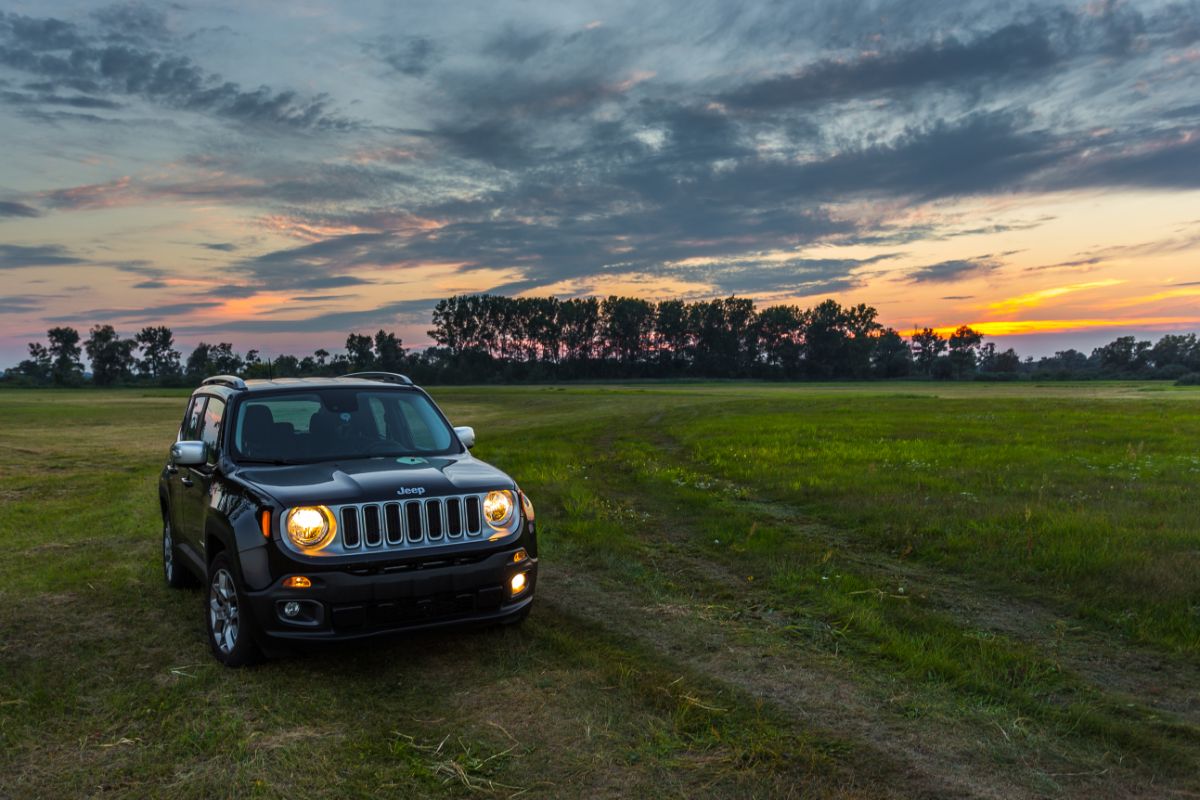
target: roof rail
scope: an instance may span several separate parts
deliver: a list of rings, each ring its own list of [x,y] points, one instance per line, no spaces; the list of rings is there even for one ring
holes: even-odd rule
[[[412,386],[413,382],[409,377],[397,373],[377,371],[367,371],[351,373],[339,376],[343,378],[356,378]]]
[[[238,390],[245,390],[247,387],[243,379],[236,376],[228,375],[218,375],[206,378],[202,381],[201,386],[210,385],[219,385]]]

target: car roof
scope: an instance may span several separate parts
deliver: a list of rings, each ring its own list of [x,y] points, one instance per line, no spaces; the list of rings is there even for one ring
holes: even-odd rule
[[[218,382],[206,382],[196,389],[195,393],[210,393],[225,397],[247,393],[251,394],[282,390],[334,388],[366,388],[375,390],[386,389],[412,389],[416,387],[409,381],[404,383],[394,379],[377,379],[353,376],[319,377],[260,379],[241,380],[232,378]]]

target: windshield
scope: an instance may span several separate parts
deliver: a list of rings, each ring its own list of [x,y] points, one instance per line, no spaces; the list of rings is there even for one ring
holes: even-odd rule
[[[445,455],[459,451],[452,431],[432,403],[421,393],[414,391],[380,391],[335,388],[250,397],[240,404],[233,433],[233,453],[240,462],[297,463],[381,456],[416,456]]]

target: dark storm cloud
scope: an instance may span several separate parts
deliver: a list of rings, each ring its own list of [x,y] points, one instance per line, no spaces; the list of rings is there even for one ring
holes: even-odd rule
[[[38,19],[15,14],[4,14],[0,11],[0,31],[6,28],[14,39],[20,41],[28,51],[39,53],[47,51],[67,50],[83,46],[85,42],[74,24],[53,18]]]
[[[1193,189],[1200,185],[1200,138],[1194,129],[1187,129],[1167,138],[1157,132],[1143,141],[1126,142],[1116,153],[1100,152],[1080,162],[1065,164],[1061,170],[1049,174],[1043,184],[1049,188],[1067,188],[1096,186],[1171,189]]]
[[[126,38],[162,39],[169,36],[167,16],[160,8],[155,8],[142,3],[128,2],[113,5],[94,11],[91,16],[108,31],[109,35],[118,38]]]
[[[746,84],[719,96],[720,101],[731,107],[752,110],[769,110],[783,107],[811,105],[935,83],[960,82],[983,76],[1001,76],[1011,80],[1021,73],[1043,70],[1055,64],[1058,60],[1043,24],[1011,24],[965,43],[954,38],[920,44],[911,48],[888,53],[865,55],[850,61],[822,60],[794,74],[781,75]]]
[[[907,279],[913,283],[950,283],[986,275],[999,268],[1002,264],[988,256],[971,259],[950,260],[922,267],[908,274]]]
[[[364,46],[366,52],[377,57],[398,73],[411,77],[419,77],[426,74],[437,60],[437,47],[432,39],[422,36],[382,36]]]
[[[247,124],[276,125],[301,129],[318,128],[346,129],[354,127],[354,122],[330,112],[330,99],[322,95],[303,97],[293,90],[277,91],[265,86],[249,89],[206,72],[185,56],[167,55],[133,42],[113,44],[81,35],[76,25],[52,19],[35,19],[13,14],[0,15],[0,64],[38,77],[56,87],[67,87],[94,95],[104,92],[137,97],[176,109],[209,113]],[[141,13],[126,6],[118,15]]]
[[[19,202],[9,201],[0,201],[0,217],[38,217],[41,213],[38,209]]]
[[[938,121],[928,128],[912,129],[887,143],[842,151],[828,158],[795,165],[782,165],[761,162],[725,173],[713,183],[717,187],[747,194],[798,193],[830,201],[859,193],[914,197],[922,199],[970,195],[1016,185],[1059,160],[1067,147],[1047,131],[1024,129],[1022,116],[1010,112],[975,113],[954,123]]]
[[[855,273],[865,266],[894,258],[898,255],[888,253],[865,259],[810,259],[798,258],[780,263],[749,258],[699,267],[679,268],[664,271],[680,279],[697,280],[709,283],[723,293],[738,294],[787,293],[802,297],[817,294],[842,292],[860,286],[863,281]]]
[[[39,310],[44,307],[44,297],[33,295],[16,295],[12,296],[0,296],[0,313],[12,313],[14,314],[31,312]]]
[[[343,281],[352,280],[345,276],[327,276],[331,270],[372,262],[377,256],[373,255],[373,248],[394,240],[392,236],[382,233],[359,233],[333,237],[298,247],[275,251],[245,260],[234,266],[235,270],[244,272],[262,281],[268,281],[275,285],[289,286],[301,282],[338,280]]]
[[[193,312],[212,308],[221,304],[208,301],[192,301],[137,308],[115,308],[95,309],[69,314],[47,317],[47,321],[58,323],[81,323],[112,320],[128,324],[168,320],[174,316],[186,315]]]
[[[483,53],[504,60],[514,62],[524,62],[546,49],[557,37],[555,33],[549,30],[525,31],[510,23],[484,44]]]
[[[84,263],[82,259],[73,256],[60,245],[42,245],[28,246],[5,244],[0,244],[0,270],[18,269],[36,267],[46,267],[69,266]]]
[[[60,105],[81,108],[115,110],[122,108],[122,104],[105,99],[88,95],[63,95],[51,93],[33,93],[10,91],[0,91],[0,101],[14,105]]]

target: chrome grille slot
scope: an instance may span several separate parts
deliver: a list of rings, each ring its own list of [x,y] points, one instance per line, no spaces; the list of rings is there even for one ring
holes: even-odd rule
[[[445,497],[389,501],[337,506],[331,508],[339,522],[338,546],[344,551],[359,551],[363,549],[392,551],[448,545],[454,542],[481,541],[493,532],[482,517],[483,494],[468,494]]]
[[[420,501],[410,501],[405,504],[405,516],[407,535],[409,542],[420,542],[424,537],[424,527]]]
[[[443,513],[442,502],[439,500],[429,500],[425,502],[425,507],[427,526],[427,536],[431,539],[437,539],[442,537],[443,533]]]
[[[341,509],[342,538],[343,546],[347,548],[357,548],[360,544],[360,530],[358,518],[357,508],[353,506],[346,506]]]
[[[388,503],[384,506],[385,518],[386,539],[389,545],[400,544],[403,540],[403,531],[401,522],[400,507],[400,503]]]
[[[380,516],[380,510],[378,505],[367,505],[362,508],[364,520],[364,525],[365,533],[364,537],[366,545],[370,547],[376,547],[382,545],[382,532]]]
[[[469,496],[465,499],[466,511],[466,532],[471,535],[480,534],[482,527],[481,501],[478,496]]]

